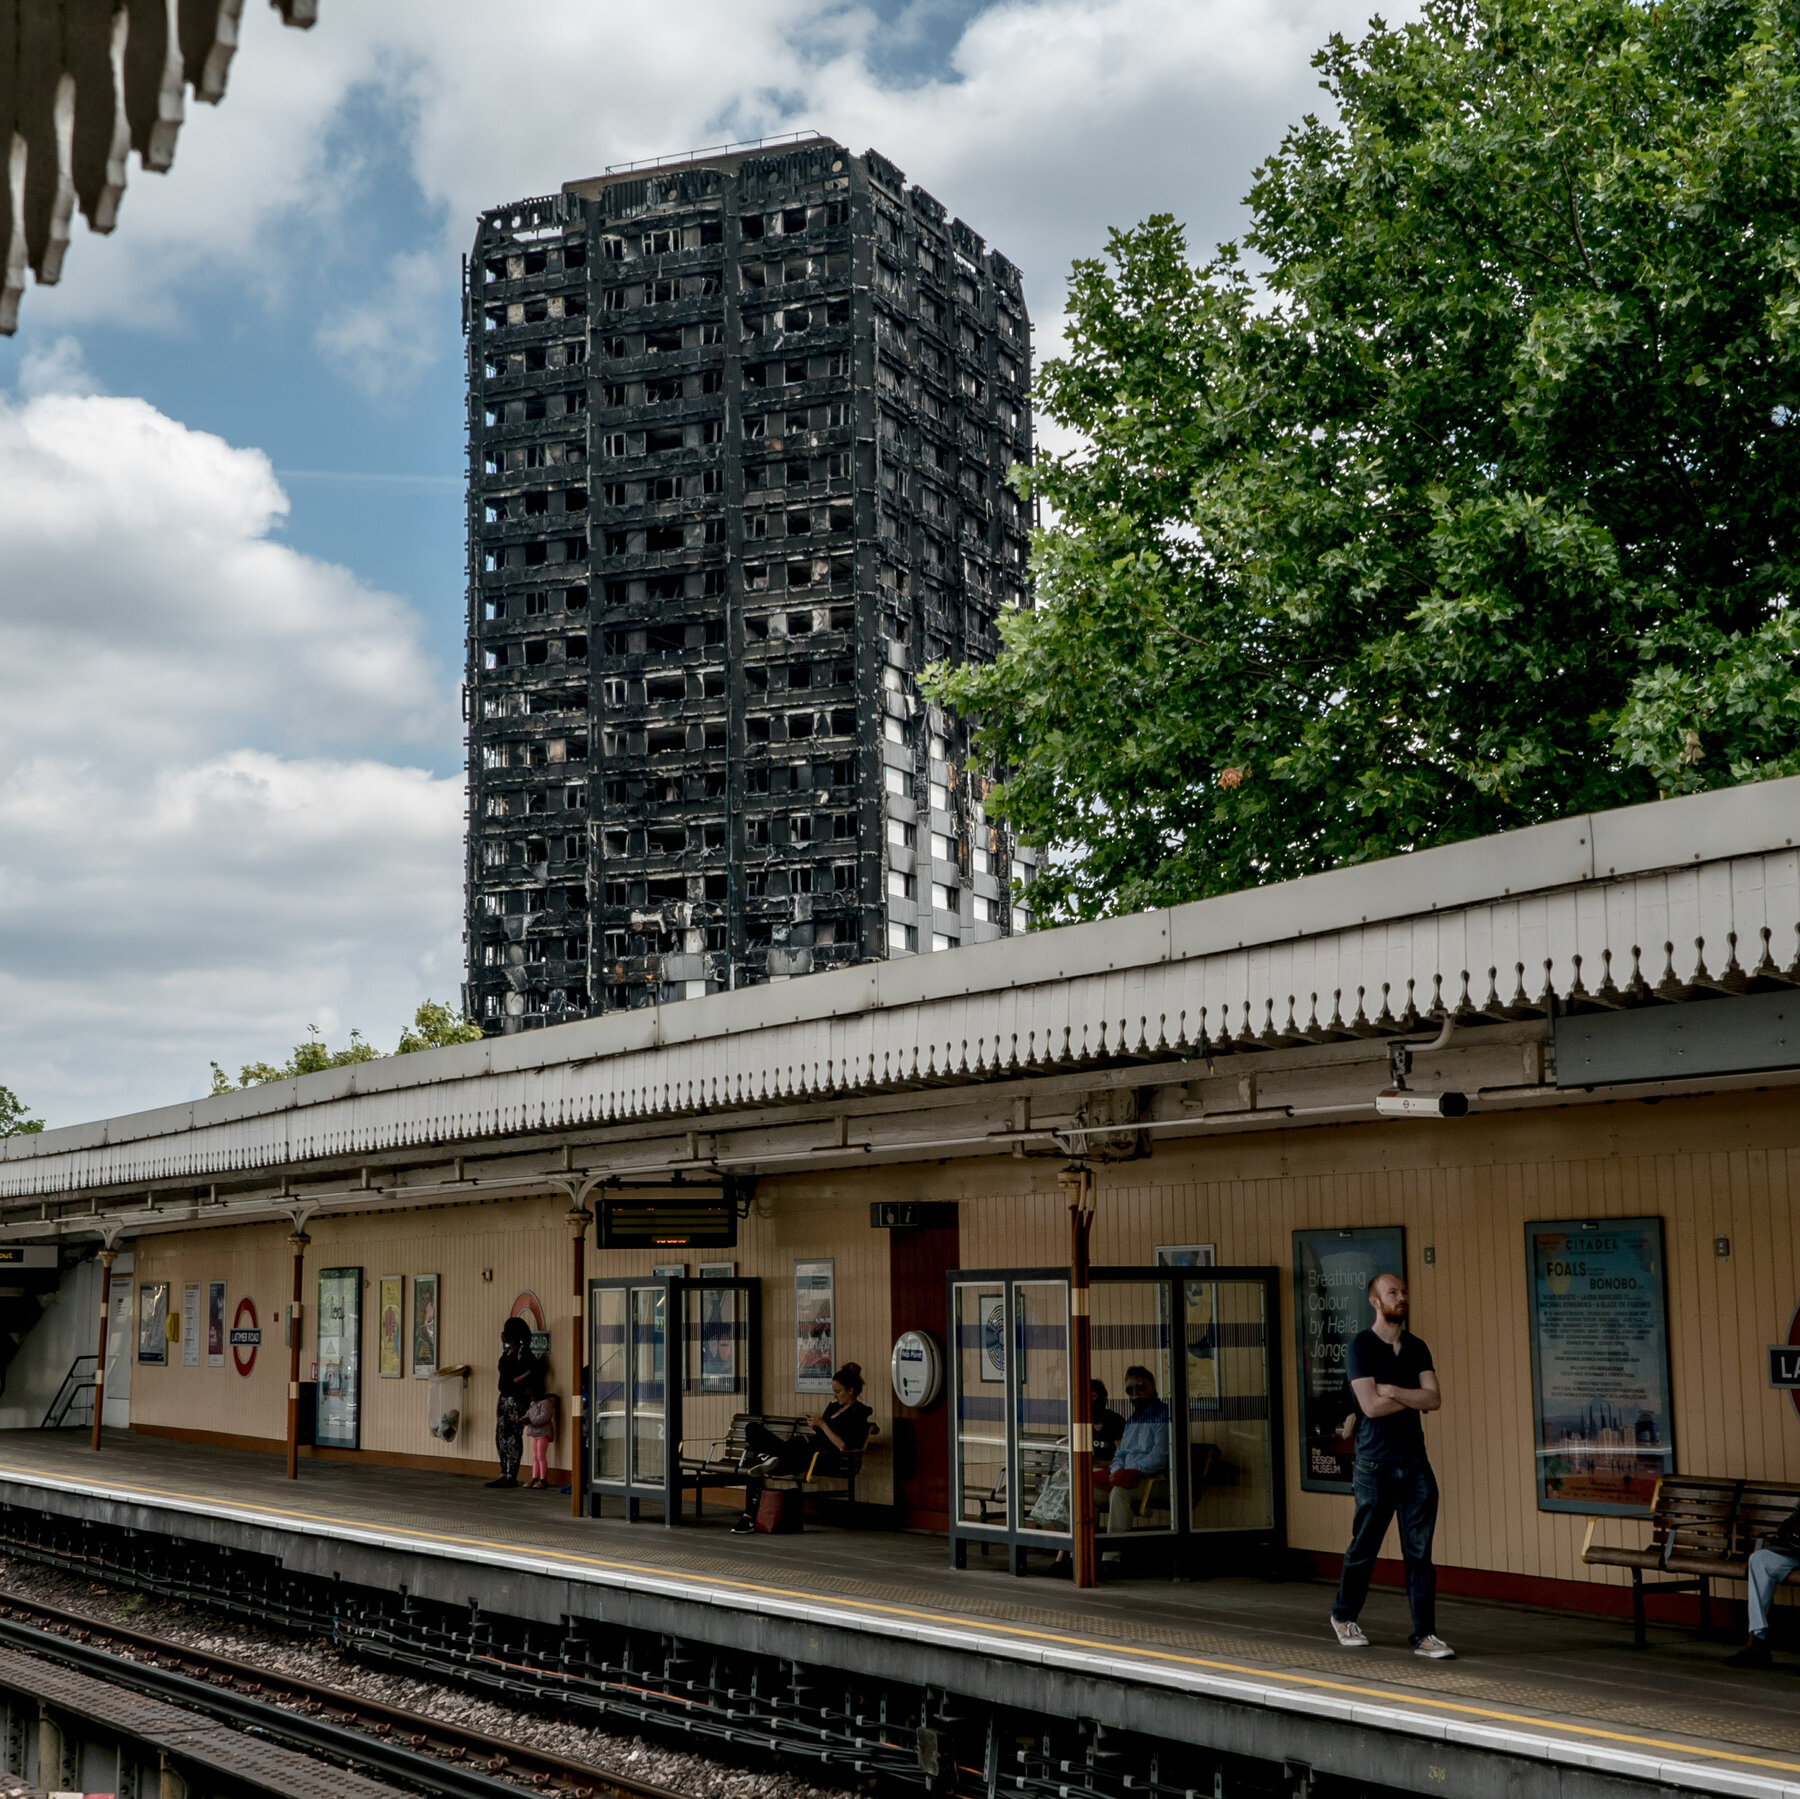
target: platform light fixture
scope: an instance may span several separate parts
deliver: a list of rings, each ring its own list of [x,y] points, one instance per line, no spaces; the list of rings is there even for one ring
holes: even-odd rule
[[[1459,1091],[1423,1092],[1402,1088],[1390,1088],[1377,1093],[1375,1104],[1378,1115],[1385,1118],[1408,1119],[1439,1118],[1460,1118],[1467,1115],[1469,1108],[1467,1095]]]

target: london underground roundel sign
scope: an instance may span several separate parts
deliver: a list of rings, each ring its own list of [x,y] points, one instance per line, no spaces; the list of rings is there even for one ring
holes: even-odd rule
[[[253,1300],[246,1296],[239,1301],[230,1333],[231,1352],[236,1370],[240,1376],[249,1376],[254,1368],[261,1337],[257,1313]]]

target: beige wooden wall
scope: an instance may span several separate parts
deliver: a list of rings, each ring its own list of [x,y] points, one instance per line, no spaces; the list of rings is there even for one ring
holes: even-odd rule
[[[499,1330],[521,1290],[536,1293],[551,1331],[550,1385],[568,1401],[571,1252],[564,1199],[522,1198],[311,1221],[306,1262],[303,1379],[314,1362],[318,1275],[322,1269],[357,1265],[363,1269],[362,1444],[365,1450],[396,1456],[448,1458],[472,1473],[491,1472]],[[832,1184],[803,1183],[793,1192],[765,1186],[731,1250],[685,1252],[688,1274],[704,1263],[735,1261],[739,1273],[762,1280],[765,1410],[791,1414],[817,1413],[830,1397],[794,1391],[793,1262],[829,1256],[835,1265],[837,1361],[861,1361],[881,1435],[858,1495],[885,1505],[893,1496],[885,1442],[892,1430],[887,1237],[868,1226],[866,1198],[847,1208]],[[226,1281],[228,1323],[245,1292],[255,1299],[265,1338],[251,1377],[204,1365],[183,1368],[179,1343],[167,1345],[169,1363],[133,1366],[130,1413],[134,1425],[279,1441],[285,1439],[287,1359],[279,1319],[291,1289],[289,1226],[283,1224],[180,1233],[144,1239],[138,1246],[136,1282],[169,1281],[171,1312],[179,1316],[184,1282]],[[428,1434],[426,1384],[409,1373],[414,1274],[439,1275],[440,1363],[471,1365],[468,1414],[455,1442],[445,1445]],[[403,1331],[406,1371],[398,1380],[375,1373],[378,1281],[393,1273],[407,1277]],[[682,1253],[589,1251],[587,1272],[592,1276],[642,1274],[677,1261]],[[724,1435],[730,1402],[689,1401],[688,1437]],[[551,1459],[566,1466],[566,1431]]]
[[[1682,1472],[1800,1481],[1800,1420],[1786,1394],[1767,1387],[1765,1345],[1783,1341],[1800,1292],[1800,1106],[1791,1095],[1770,1094],[1491,1115],[1448,1124],[1363,1125],[1160,1147],[1149,1159],[1102,1169],[1092,1251],[1096,1263],[1148,1263],[1157,1244],[1215,1242],[1221,1263],[1273,1264],[1282,1272],[1281,1332],[1290,1540],[1299,1549],[1341,1552],[1349,1533],[1350,1499],[1300,1490],[1293,1351],[1292,1230],[1404,1225],[1414,1327],[1432,1348],[1448,1398],[1425,1427],[1444,1495],[1436,1550],[1439,1563],[1539,1578],[1620,1582],[1628,1576],[1579,1564],[1584,1519],[1536,1509],[1524,1229],[1529,1221],[1638,1216],[1664,1219],[1677,1463]],[[972,1268],[1066,1261],[1067,1213],[1058,1196],[1020,1177],[1017,1163],[990,1165],[990,1194],[963,1205],[962,1262]],[[1714,1254],[1718,1236],[1732,1240],[1728,1260]]]
[[[1767,1388],[1765,1345],[1782,1340],[1800,1292],[1800,1103],[1779,1093],[1491,1115],[1447,1124],[1363,1125],[1162,1145],[1147,1159],[1102,1169],[1093,1251],[1096,1262],[1149,1263],[1159,1243],[1213,1242],[1223,1263],[1273,1264],[1281,1274],[1280,1342],[1291,1543],[1300,1549],[1340,1552],[1349,1531],[1349,1499],[1300,1491],[1293,1374],[1292,1230],[1404,1225],[1415,1327],[1433,1348],[1448,1401],[1425,1425],[1445,1495],[1436,1551],[1442,1564],[1538,1578],[1601,1581],[1623,1577],[1579,1565],[1582,1519],[1535,1509],[1524,1230],[1530,1220],[1655,1215],[1665,1220],[1677,1461],[1682,1471],[1800,1480],[1800,1421],[1786,1395]],[[365,1447],[490,1462],[498,1329],[520,1288],[536,1290],[553,1331],[552,1384],[566,1393],[569,1250],[561,1200],[525,1199],[313,1222],[308,1264],[308,1364],[319,1268],[361,1264],[365,1274]],[[875,1415],[891,1438],[888,1235],[867,1225],[869,1200],[960,1200],[963,1267],[1022,1267],[1066,1262],[1067,1220],[1052,1161],[1010,1159],[768,1179],[733,1251],[687,1252],[687,1264],[728,1259],[763,1282],[765,1408],[810,1413],[822,1402],[793,1392],[792,1281],[794,1260],[828,1255],[836,1261],[837,1359],[862,1362]],[[267,1337],[254,1375],[178,1365],[133,1368],[132,1421],[278,1438],[284,1433],[285,1356],[272,1314],[287,1296],[285,1225],[145,1239],[138,1247],[138,1281],[168,1279],[176,1310],[183,1280],[227,1280],[229,1316],[242,1290],[254,1293]],[[442,1361],[474,1363],[471,1428],[448,1450],[426,1434],[423,1382],[374,1378],[375,1280],[393,1272],[441,1275]],[[591,1274],[645,1273],[668,1255],[589,1254]],[[887,1460],[877,1449],[864,1488],[874,1502],[891,1497]],[[1729,1260],[1714,1255],[1716,1236],[1732,1239]]]
[[[362,1443],[370,1450],[480,1464],[494,1461],[493,1427],[500,1328],[521,1290],[536,1293],[552,1331],[553,1384],[566,1392],[571,1273],[566,1201],[532,1198],[313,1220],[308,1227],[302,1377],[308,1377],[314,1357],[319,1271],[359,1265],[364,1274],[362,1348]],[[184,1281],[226,1280],[228,1323],[243,1292],[255,1298],[265,1337],[252,1377],[240,1378],[232,1365],[197,1368],[180,1366],[180,1344],[169,1344],[169,1365],[133,1367],[131,1423],[281,1440],[285,1437],[287,1354],[278,1317],[291,1292],[291,1258],[284,1224],[148,1237],[137,1245],[137,1282],[168,1280],[171,1312],[178,1314]],[[467,1415],[455,1441],[446,1445],[428,1433],[427,1382],[411,1377],[412,1275],[439,1275],[440,1364],[472,1364]],[[402,1377],[382,1379],[375,1372],[376,1312],[380,1276],[406,1276]]]

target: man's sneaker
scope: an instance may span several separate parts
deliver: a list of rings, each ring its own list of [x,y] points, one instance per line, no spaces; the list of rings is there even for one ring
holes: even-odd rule
[[[1437,1660],[1455,1659],[1455,1651],[1437,1635],[1433,1634],[1420,1638],[1413,1645],[1414,1653],[1421,1657]]]
[[[1331,1622],[1338,1644],[1342,1647],[1349,1649],[1361,1648],[1369,1646],[1369,1639],[1358,1621],[1340,1619],[1332,1615]]]
[[[1743,1649],[1726,1659],[1724,1665],[1735,1669],[1766,1668],[1772,1666],[1773,1658],[1765,1636],[1752,1635]]]

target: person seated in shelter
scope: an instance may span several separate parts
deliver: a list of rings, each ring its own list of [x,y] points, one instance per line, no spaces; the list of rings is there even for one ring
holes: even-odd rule
[[[819,1414],[806,1417],[793,1437],[784,1440],[755,1419],[746,1427],[746,1508],[732,1527],[733,1534],[749,1534],[756,1529],[756,1515],[765,1483],[772,1476],[805,1474],[816,1455],[820,1458],[819,1473],[841,1472],[844,1458],[860,1453],[871,1431],[872,1411],[861,1399],[865,1382],[859,1363],[847,1362],[832,1377],[832,1402]]]
[[[1747,1567],[1749,1636],[1744,1648],[1728,1659],[1727,1665],[1739,1668],[1755,1668],[1771,1666],[1772,1656],[1768,1641],[1768,1630],[1777,1588],[1800,1567],[1800,1507],[1778,1524],[1773,1534],[1761,1541],[1750,1556]]]
[[[1127,1368],[1125,1390],[1134,1410],[1124,1425],[1111,1463],[1094,1471],[1095,1497],[1107,1496],[1106,1530],[1113,1533],[1130,1530],[1136,1490],[1146,1478],[1168,1475],[1169,1462],[1170,1411],[1166,1401],[1159,1398],[1153,1373],[1141,1364]]]
[[[1125,1428],[1125,1420],[1118,1411],[1110,1407],[1108,1389],[1102,1380],[1095,1378],[1090,1383],[1094,1465],[1098,1467],[1111,1461]]]

